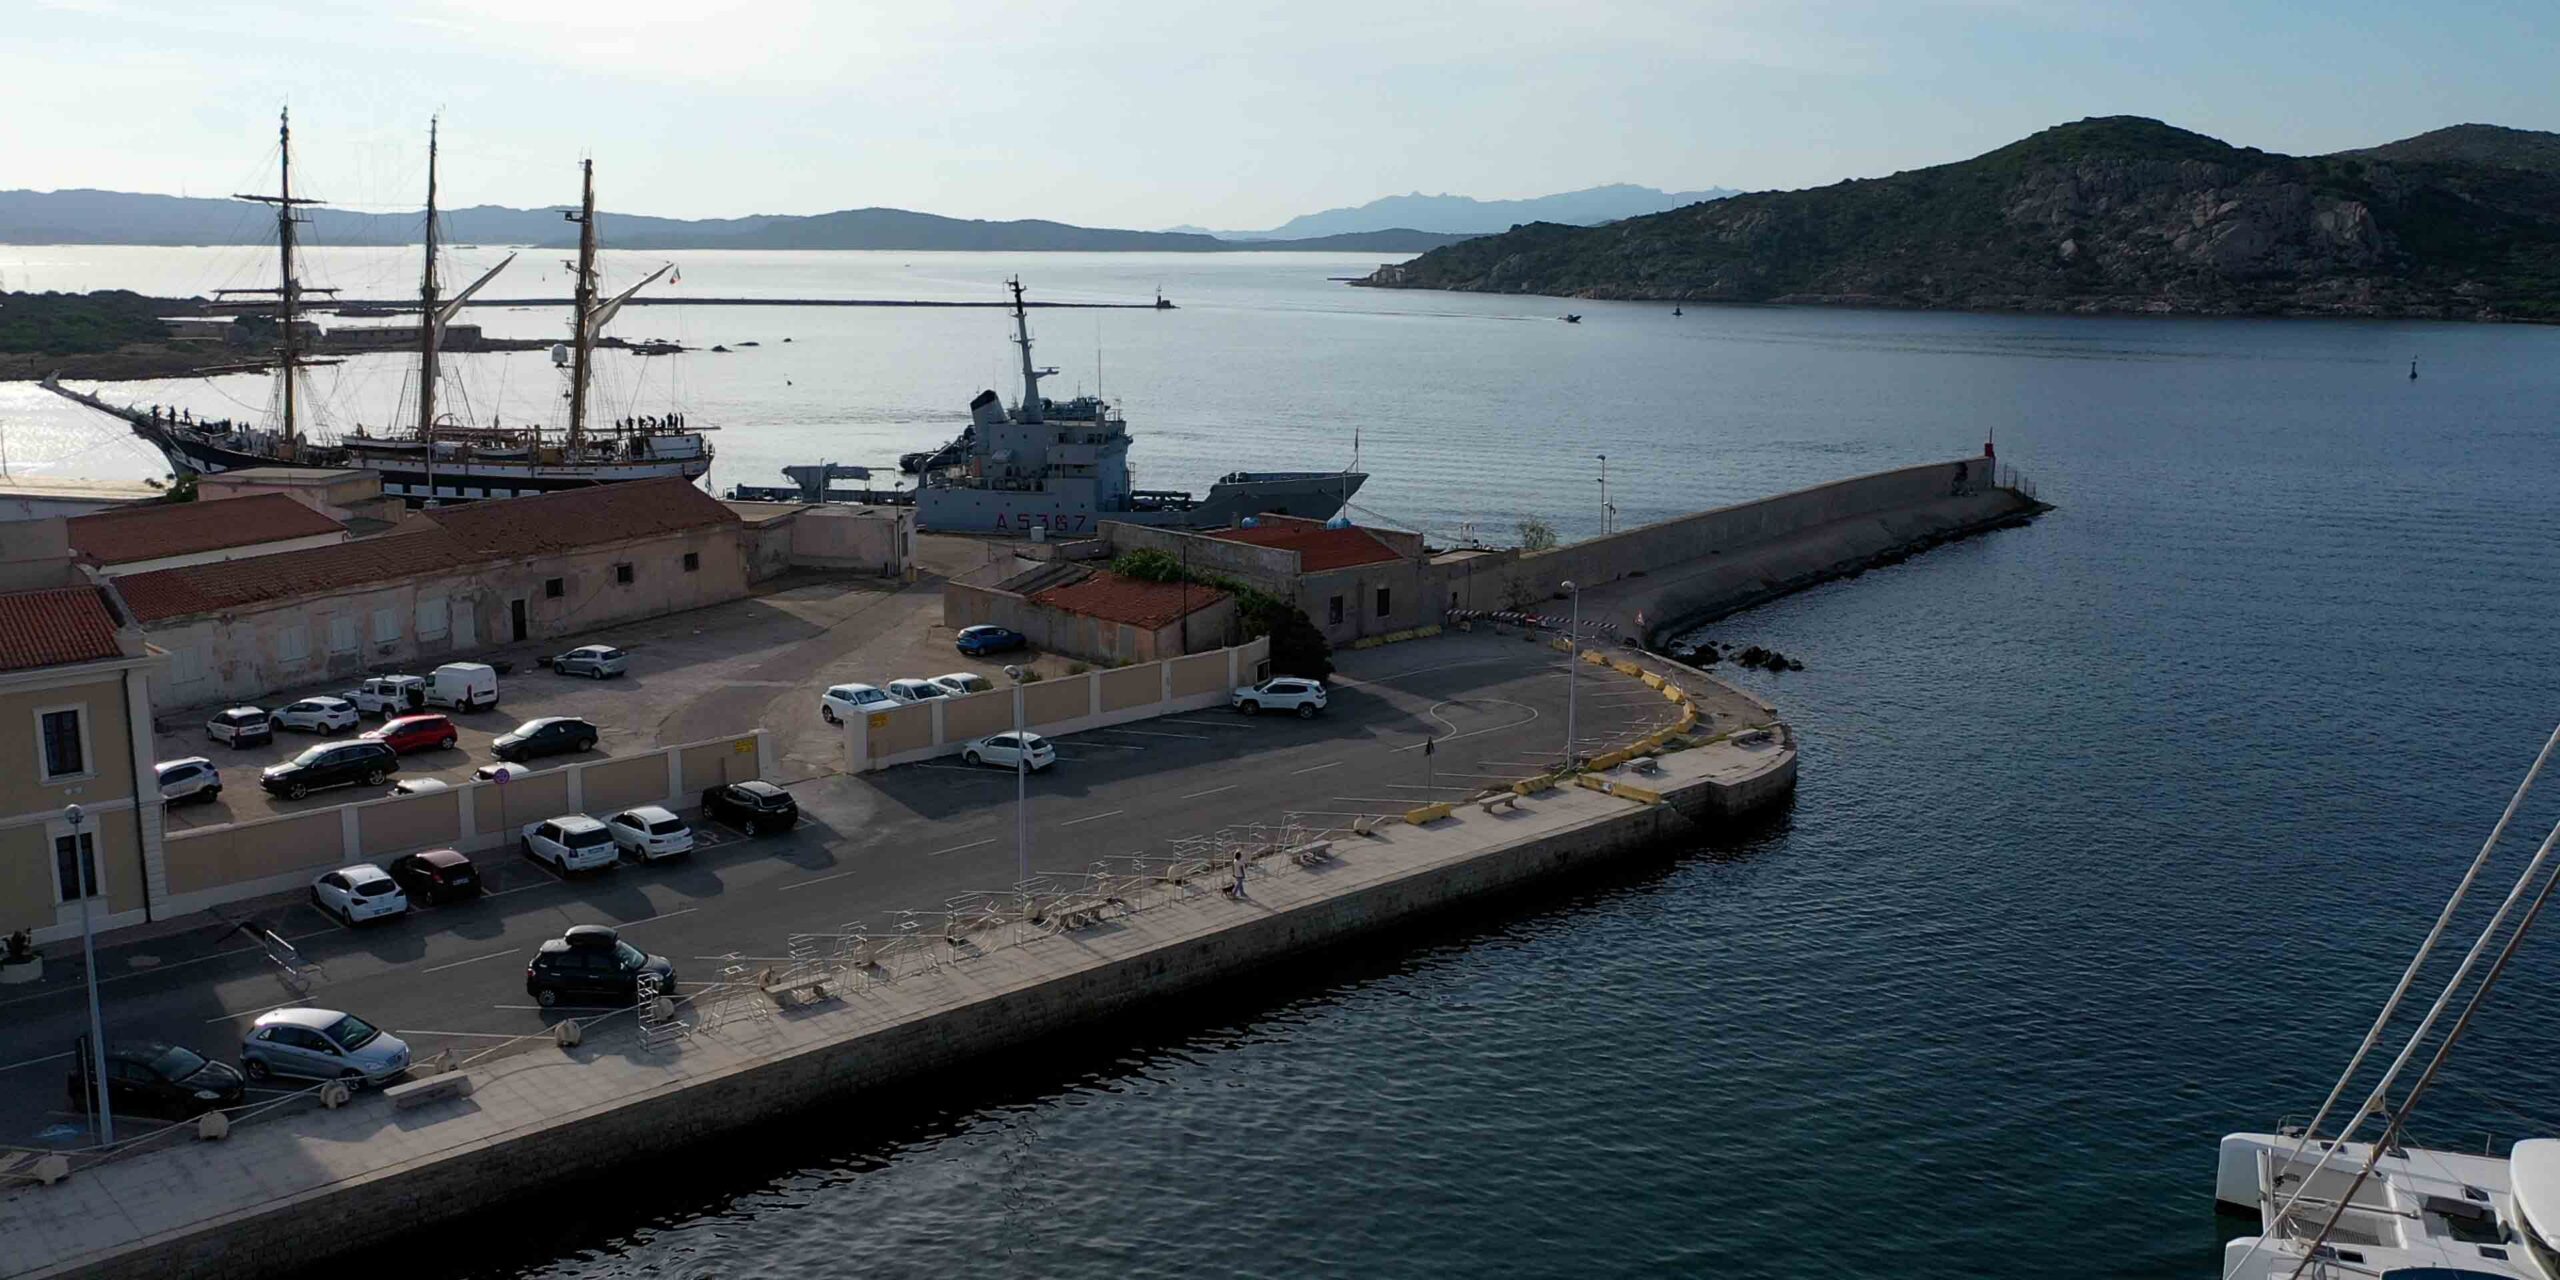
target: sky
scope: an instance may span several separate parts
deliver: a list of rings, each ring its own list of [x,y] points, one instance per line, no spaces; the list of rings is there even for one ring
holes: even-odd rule
[[[2560,131],[2560,13],[2550,2],[2088,2],[2020,0],[1187,0],[758,0],[10,0],[0,39],[0,189],[77,187],[224,196],[272,179],[275,111],[294,110],[297,188],[349,208],[415,208],[422,188],[427,117],[442,112],[444,203],[540,206],[574,201],[577,159],[594,156],[604,208],[682,218],[882,206],[977,218],[1044,218],[1095,226],[1260,229],[1300,213],[1416,190],[1505,199],[1623,181],[1670,189],[1803,187],[1962,159],[2068,119],[2136,113],[2268,151],[2316,153],[2370,145],[2463,121]]]

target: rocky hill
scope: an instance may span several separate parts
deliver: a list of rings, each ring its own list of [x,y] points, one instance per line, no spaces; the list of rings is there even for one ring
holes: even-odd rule
[[[1832,303],[1940,308],[2246,314],[2388,315],[2560,320],[2560,171],[2535,162],[2560,136],[2466,126],[2360,153],[2298,158],[2237,147],[2145,118],[2112,116],[2058,126],[1969,161],[1801,191],[1748,194],[1599,227],[1532,224],[1433,251],[1363,281],[1376,286],[1659,300]]]

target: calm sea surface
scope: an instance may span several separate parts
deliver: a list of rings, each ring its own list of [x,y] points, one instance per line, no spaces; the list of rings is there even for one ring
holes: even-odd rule
[[[2143,1276],[2211,1274],[2215,1137],[2310,1109],[2560,710],[2560,330],[2392,324],[1999,317],[1600,304],[1479,297],[1356,291],[1325,281],[1375,264],[1306,257],[681,254],[681,293],[993,299],[1009,273],[1056,300],[1145,300],[1160,283],[1180,311],[1039,314],[1040,358],[1128,403],[1142,484],[1201,487],[1225,469],[1347,463],[1356,427],[1377,518],[1499,537],[1527,513],[1593,532],[1603,451],[1622,523],[1978,448],[1987,430],[2060,509],[2041,521],[1792,598],[1707,630],[1802,656],[1804,673],[1748,679],[1802,729],[1803,781],[1791,810],[1765,826],[1262,991],[1235,994],[1159,1028],[999,1064],[954,1091],[802,1122],[543,1207],[394,1271],[483,1276],[1180,1275]],[[613,414],[676,406],[723,430],[717,482],[772,482],[789,461],[879,461],[948,433],[1009,357],[995,312],[697,308],[632,310],[620,332],[759,348],[610,366]],[[2529,950],[2415,1127],[2445,1145],[2560,1131],[2560,945]],[[0,249],[9,286],[192,291],[257,280],[241,250]],[[0,420],[14,472],[143,475],[151,458],[106,426],[22,387],[0,388]],[[542,356],[460,361],[478,412],[547,420],[556,386]],[[398,360],[365,358],[322,378],[339,413],[376,422],[403,393]],[[395,292],[407,260],[371,251],[319,254],[323,275],[361,295]],[[219,413],[264,403],[256,379],[131,393]],[[558,254],[529,253],[502,293],[559,291]],[[476,311],[495,333],[551,334],[551,313]],[[2539,835],[2560,813],[2555,797],[2519,824]]]

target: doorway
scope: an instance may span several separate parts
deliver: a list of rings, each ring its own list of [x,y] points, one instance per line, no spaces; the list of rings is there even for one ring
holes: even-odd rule
[[[510,618],[511,642],[521,642],[527,638],[527,601],[521,597],[510,601]]]

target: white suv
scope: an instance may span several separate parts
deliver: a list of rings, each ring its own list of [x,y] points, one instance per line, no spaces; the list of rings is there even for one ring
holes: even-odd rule
[[[898,700],[875,686],[856,683],[831,687],[822,695],[821,708],[822,717],[828,724],[839,724],[848,717],[886,710],[899,704]]]
[[[691,828],[674,813],[662,807],[652,805],[633,808],[615,814],[605,824],[618,851],[646,862],[688,853],[695,847],[695,837]]]
[[[590,816],[574,813],[526,825],[522,829],[523,848],[527,854],[564,872],[611,866],[619,860],[619,848],[605,824]]]
[[[1230,704],[1237,710],[1246,714],[1259,714],[1266,710],[1292,710],[1302,719],[1312,718],[1326,707],[1327,693],[1322,683],[1303,678],[1275,677],[1254,685],[1240,687],[1234,690]]]

